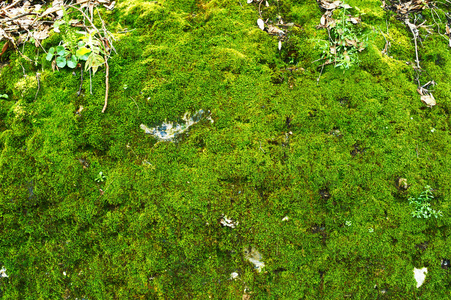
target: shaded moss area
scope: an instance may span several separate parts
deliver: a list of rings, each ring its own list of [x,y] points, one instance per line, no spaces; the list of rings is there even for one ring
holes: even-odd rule
[[[409,31],[392,14],[381,9],[379,1],[348,1],[362,13],[362,28],[372,36],[368,48],[359,54],[360,64],[346,72],[326,65],[317,84],[321,67],[314,39],[325,39],[328,31],[316,29],[322,14],[315,1],[278,1],[265,10],[265,19],[283,15],[284,21],[299,24],[290,30],[280,52],[275,38],[257,28],[258,6],[243,1],[121,1],[113,12],[102,12],[112,32],[116,33],[116,53],[110,60],[110,96],[107,112],[101,114],[105,90],[104,67],[92,79],[92,95],[88,75],[84,74],[81,96],[77,97],[81,69],[53,71],[43,52],[26,45],[23,53],[37,61],[29,64],[19,55],[8,51],[8,64],[1,69],[0,94],[9,94],[9,99],[0,99],[0,267],[5,266],[9,277],[0,279],[0,288],[7,299],[242,299],[245,288],[251,299],[391,299],[446,299],[451,297],[450,274],[439,265],[442,258],[451,258],[450,235],[451,146],[449,115],[451,108],[451,53],[444,38],[434,34],[421,42],[422,85],[431,79],[437,82],[434,92],[438,104],[430,109],[419,100],[413,67],[416,51]],[[204,118],[174,143],[158,141],[138,128],[142,123],[152,127],[166,120],[177,121],[186,111],[209,110],[213,123]],[[445,215],[438,219],[414,219],[407,199],[422,192],[427,184],[435,190],[431,205]],[[254,246],[260,252],[267,267],[259,274],[242,254],[244,247]],[[417,290],[412,268],[428,267],[425,284]],[[386,42],[377,29],[385,31],[389,22],[390,56],[380,54]],[[236,228],[222,227],[219,222],[223,214],[239,222]],[[62,38],[55,34],[44,42],[44,49],[57,45]],[[398,178],[407,178],[408,190],[398,187]],[[98,183],[94,180],[102,170],[107,181]],[[40,88],[37,98],[36,71],[41,73]],[[240,274],[236,280],[229,280],[232,272]]]

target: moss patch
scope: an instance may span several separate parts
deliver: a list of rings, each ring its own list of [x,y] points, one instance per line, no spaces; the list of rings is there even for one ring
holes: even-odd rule
[[[390,54],[381,55],[386,40],[375,32],[368,48],[359,55],[360,65],[345,72],[327,65],[318,84],[318,51],[311,39],[325,38],[328,33],[315,28],[322,14],[315,1],[288,1],[270,2],[267,18],[281,14],[285,21],[301,25],[290,30],[281,52],[277,48],[277,39],[257,28],[258,5],[229,1],[133,1],[121,1],[113,12],[103,12],[109,27],[117,31],[116,54],[110,60],[110,97],[107,112],[102,114],[105,84],[103,67],[92,78],[92,95],[86,73],[79,98],[80,70],[53,72],[41,52],[35,65],[12,53],[0,74],[1,94],[7,93],[10,99],[0,99],[0,208],[1,224],[0,268],[5,265],[9,278],[0,278],[0,288],[7,299],[82,297],[90,299],[221,299],[242,299],[244,288],[254,299],[422,298],[449,298],[449,272],[440,268],[440,259],[451,257],[447,242],[451,218],[449,203],[451,166],[449,125],[451,56],[444,38],[432,36],[424,40],[421,50],[422,84],[431,79],[437,82],[434,92],[438,105],[429,110],[422,102],[416,90],[413,41],[405,26],[380,8],[380,1],[349,1],[362,11],[362,29],[385,28],[389,19]],[[152,128],[165,120],[176,122],[186,111],[210,110],[213,121],[201,120],[173,143],[158,141],[138,128],[143,123]],[[407,198],[420,194],[425,185],[430,185],[436,198],[430,204],[445,214],[441,219],[413,219]],[[251,246],[259,250],[267,267],[259,274],[243,256],[241,249]],[[428,267],[425,285],[416,290],[412,268]],[[236,228],[221,227],[220,219],[223,214],[240,223]],[[35,72],[41,72],[40,91],[35,101],[36,88]],[[47,48],[60,42],[55,34],[43,44]],[[100,170],[107,176],[104,184],[94,181]],[[407,178],[407,191],[396,185],[399,178]],[[35,47],[25,46],[25,55],[36,55]],[[238,279],[230,280],[231,272],[238,272]]]

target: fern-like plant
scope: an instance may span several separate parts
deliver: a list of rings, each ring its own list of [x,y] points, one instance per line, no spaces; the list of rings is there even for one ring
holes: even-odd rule
[[[439,210],[437,211],[431,208],[430,203],[431,199],[435,198],[434,197],[432,193],[432,189],[430,186],[426,186],[425,191],[420,194],[417,198],[411,197],[407,200],[409,200],[409,204],[414,206],[416,208],[415,209],[412,213],[412,217],[420,218],[424,218],[426,219],[432,217],[438,218],[439,216],[443,216],[443,213]]]

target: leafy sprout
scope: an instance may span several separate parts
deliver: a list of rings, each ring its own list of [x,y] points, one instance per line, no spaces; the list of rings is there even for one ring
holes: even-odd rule
[[[412,213],[412,217],[420,218],[424,218],[426,219],[432,217],[438,218],[439,216],[443,216],[443,213],[440,211],[441,210],[437,211],[431,208],[430,203],[429,203],[434,197],[432,193],[432,189],[430,186],[426,186],[425,191],[420,194],[417,198],[411,197],[407,200],[409,200],[409,205],[413,205],[415,209]]]
[[[96,182],[104,182],[106,180],[106,176],[104,175],[102,171],[100,172],[99,173],[95,179]]]

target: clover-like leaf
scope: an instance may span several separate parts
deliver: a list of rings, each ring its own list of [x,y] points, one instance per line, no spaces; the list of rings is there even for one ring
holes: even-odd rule
[[[56,49],[57,55],[63,56],[64,54],[65,56],[65,47],[63,46],[57,46]]]
[[[78,57],[76,55],[72,55],[68,61],[67,59],[67,66],[72,69],[76,67],[78,62]]]
[[[46,59],[47,61],[51,61],[55,52],[55,48],[53,47],[52,46],[49,50],[49,52],[47,54]]]
[[[65,67],[67,62],[65,57],[62,56],[58,56],[56,59],[57,66],[60,68],[64,68]]]

